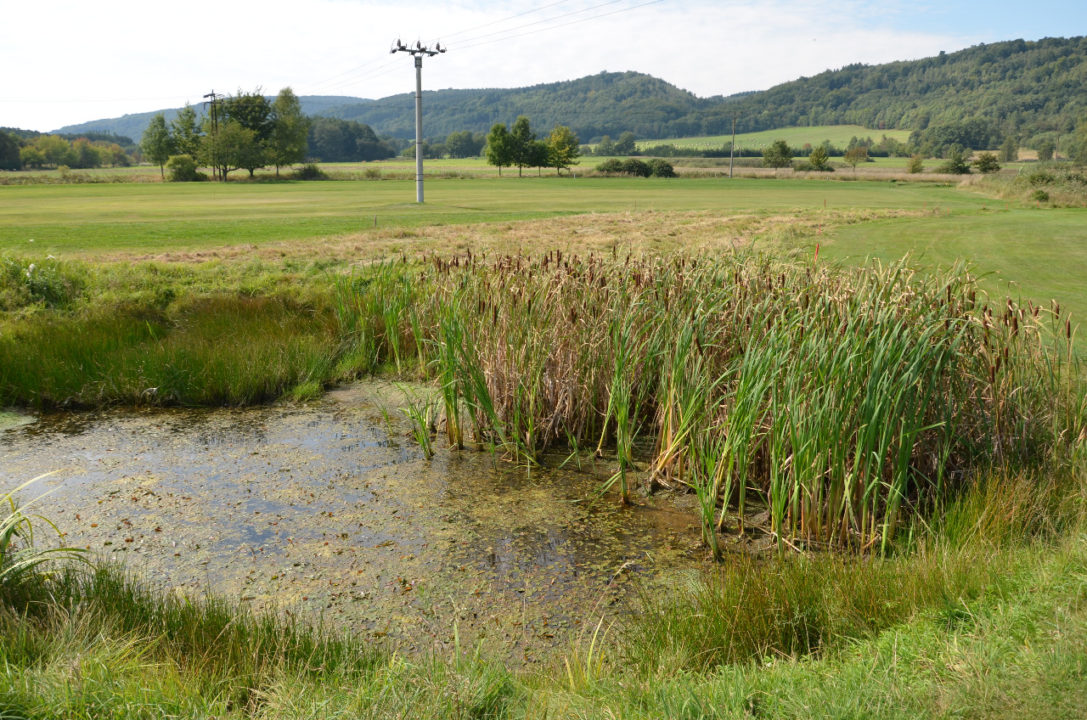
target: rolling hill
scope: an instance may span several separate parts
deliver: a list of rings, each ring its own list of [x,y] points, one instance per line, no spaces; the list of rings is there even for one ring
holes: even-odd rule
[[[874,128],[918,130],[969,121],[985,125],[988,137],[1011,135],[1025,142],[1043,133],[1067,133],[1087,117],[1087,36],[985,44],[924,59],[875,65],[852,65],[779,85],[764,91],[723,97],[700,98],[662,80],[638,72],[602,73],[573,80],[512,89],[455,89],[425,92],[426,135],[431,138],[462,130],[485,132],[496,122],[511,122],[520,114],[528,115],[538,131],[560,124],[569,125],[585,142],[630,130],[639,138],[681,137],[725,134],[735,117],[739,132],[752,132],[790,126],[853,124]],[[374,100],[337,96],[302,96],[305,113],[358,121],[373,127],[380,134],[403,138],[414,137],[413,96],[409,93]],[[154,111],[59,128],[60,133],[107,132],[139,138]],[[169,117],[177,110],[162,110]]]

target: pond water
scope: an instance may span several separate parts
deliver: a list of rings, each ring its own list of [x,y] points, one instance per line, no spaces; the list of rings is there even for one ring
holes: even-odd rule
[[[22,493],[24,502],[52,489],[33,509],[58,523],[69,545],[88,548],[98,557],[122,561],[129,570],[160,588],[195,595],[211,590],[258,609],[272,609],[382,639],[407,652],[446,648],[455,637],[517,662],[533,662],[567,648],[584,626],[594,627],[601,617],[618,618],[632,607],[636,586],[668,592],[706,562],[693,512],[668,498],[640,498],[634,507],[620,508],[612,497],[596,498],[596,490],[611,468],[586,459],[580,469],[534,469],[531,473],[484,452],[441,450],[426,461],[396,418],[400,392],[389,384],[373,383],[331,392],[315,403],[245,409],[114,411],[9,418],[0,428],[0,455],[8,488],[49,471],[57,471]]]

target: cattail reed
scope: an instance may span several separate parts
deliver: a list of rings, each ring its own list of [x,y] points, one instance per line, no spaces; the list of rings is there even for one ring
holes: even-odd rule
[[[937,506],[970,471],[995,462],[1032,462],[1060,443],[1083,435],[1085,402],[1071,325],[1055,301],[1049,314],[1008,301],[996,321],[990,305],[978,302],[974,281],[960,267],[941,277],[920,277],[903,264],[852,269],[786,264],[747,253],[721,259],[619,257],[614,247],[610,258],[563,256],[440,259],[419,267],[381,266],[339,287],[341,334],[372,372],[383,366],[404,373],[407,359],[438,385],[448,443],[460,448],[470,425],[475,441],[523,463],[541,462],[545,451],[560,444],[595,448],[614,465],[613,481],[625,502],[647,468],[648,482],[693,490],[706,543],[718,556],[720,532],[751,530],[751,504],[770,512],[764,529],[782,544],[887,549],[906,516]],[[652,435],[652,450],[636,458],[640,434]]]

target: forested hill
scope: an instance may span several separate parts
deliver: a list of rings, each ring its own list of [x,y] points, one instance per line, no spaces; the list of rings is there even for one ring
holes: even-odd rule
[[[586,142],[630,130],[641,139],[729,133],[734,116],[740,133],[799,125],[857,124],[875,128],[923,129],[971,121],[989,138],[1011,135],[1025,142],[1044,132],[1066,133],[1087,119],[1087,37],[992,43],[924,59],[871,66],[853,65],[783,84],[764,91],[726,97],[699,98],[666,82],[640,73],[602,73],[575,80],[515,89],[444,90],[424,92],[425,136],[435,138],[461,129],[484,133],[496,122],[511,122],[520,114],[528,115],[537,131],[545,132],[558,123],[568,125]],[[413,94],[407,93],[377,100],[302,96],[301,101],[305,113],[355,120],[372,126],[379,134],[408,138],[414,135]],[[153,112],[63,128],[61,132],[111,132],[139,139]]]
[[[676,126],[681,119],[698,113],[705,105],[705,101],[662,80],[640,73],[602,73],[575,80],[515,89],[448,90],[423,93],[425,133],[428,137],[443,137],[454,131],[466,130],[485,132],[496,122],[512,123],[519,114],[528,116],[537,130],[548,131],[557,124],[569,125],[584,142],[608,133],[615,136],[628,129],[640,137],[659,137],[659,131]],[[414,93],[405,93],[362,105],[347,105],[329,110],[327,114],[368,124],[381,133],[406,138],[414,137]]]
[[[706,124],[720,132],[735,114],[739,130],[759,130],[798,125],[847,124],[917,130],[978,119],[993,125],[1000,134],[1026,139],[1046,131],[1067,132],[1087,119],[1087,37],[1049,38],[1034,42],[1019,40],[975,46],[961,51],[914,61],[896,62],[873,66],[855,65],[790,82],[748,96],[710,99],[711,108],[703,113]]]

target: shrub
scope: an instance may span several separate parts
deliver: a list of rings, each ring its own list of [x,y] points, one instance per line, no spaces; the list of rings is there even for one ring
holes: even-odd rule
[[[635,158],[630,158],[622,162],[622,172],[635,177],[649,177],[651,174],[651,170],[648,164]]]
[[[1039,202],[1048,202],[1050,199],[1049,193],[1044,190],[1040,189],[1035,189],[1031,194],[1031,200]]]
[[[298,180],[324,180],[328,179],[328,175],[315,163],[307,163],[292,173],[292,178]]]
[[[923,173],[923,157],[919,154],[913,154],[910,158],[907,164],[907,171],[912,174]]]
[[[788,146],[787,142],[783,140],[776,140],[763,151],[763,165],[767,167],[782,168],[791,166],[792,161],[792,157],[796,154],[794,150]]]
[[[946,162],[938,168],[939,172],[951,174],[970,174],[970,166],[967,160],[967,155],[965,149],[958,145],[953,145],[948,151],[946,158]]]
[[[596,172],[607,173],[619,173],[623,172],[623,162],[617,159],[613,158],[600,163],[596,168]]]
[[[973,166],[977,168],[979,172],[986,174],[999,171],[1001,167],[996,155],[991,152],[983,152],[972,162]]]
[[[662,159],[656,158],[650,160],[646,163],[649,169],[651,176],[656,177],[671,178],[676,177],[676,173],[672,164]]]
[[[205,179],[206,175],[198,172],[196,163],[192,156],[184,154],[171,156],[167,159],[166,168],[169,173],[168,179],[172,182],[184,182],[199,181]]]

